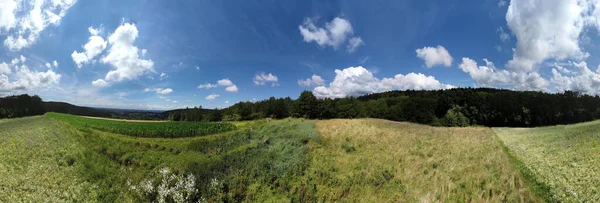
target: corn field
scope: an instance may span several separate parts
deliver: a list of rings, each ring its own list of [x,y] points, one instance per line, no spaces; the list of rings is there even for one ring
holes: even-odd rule
[[[87,118],[65,114],[53,113],[48,113],[47,115],[52,118],[63,120],[73,125],[84,128],[88,128],[115,133],[137,137],[152,137],[173,138],[184,137],[201,136],[225,132],[231,131],[236,129],[235,125],[228,123],[193,122],[129,122],[97,119],[91,118]]]

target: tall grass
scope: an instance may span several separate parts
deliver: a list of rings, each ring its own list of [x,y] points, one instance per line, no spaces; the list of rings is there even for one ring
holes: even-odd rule
[[[311,201],[388,202],[399,201],[414,202],[418,201],[425,202],[526,202],[538,200],[524,183],[519,174],[511,165],[507,156],[489,128],[445,128],[373,119],[345,120],[316,121],[317,130],[321,136],[321,143],[311,145],[311,164],[307,171],[307,195]]]
[[[600,126],[600,121],[594,121],[580,124],[533,128],[494,128],[494,130],[506,146],[509,152],[523,163],[525,172],[530,174],[531,178],[552,201],[563,202],[600,202],[600,160],[600,137],[598,133]]]

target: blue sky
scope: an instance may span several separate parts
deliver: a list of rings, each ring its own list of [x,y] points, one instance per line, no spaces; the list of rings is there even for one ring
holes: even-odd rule
[[[3,43],[0,49],[0,95],[27,93],[40,95],[44,100],[64,101],[84,106],[146,109],[168,109],[202,105],[206,108],[225,107],[240,101],[265,99],[271,96],[296,98],[302,90],[311,90],[319,97],[343,97],[399,89],[440,89],[456,87],[495,87],[552,92],[572,90],[594,95],[600,94],[600,75],[598,71],[597,45],[600,11],[596,12],[595,1],[555,0],[383,1],[148,1],[0,0],[0,39]]]

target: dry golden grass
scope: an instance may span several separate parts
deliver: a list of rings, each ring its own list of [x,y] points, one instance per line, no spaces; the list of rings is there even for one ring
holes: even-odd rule
[[[334,119],[336,120],[315,121],[321,139],[320,143],[311,143],[311,165],[307,172],[311,183],[315,184],[314,188],[320,201],[396,202],[499,202],[503,201],[514,202],[538,202],[517,172],[509,163],[509,159],[491,129],[474,127],[462,128],[445,128],[375,119],[358,119],[350,120]]]

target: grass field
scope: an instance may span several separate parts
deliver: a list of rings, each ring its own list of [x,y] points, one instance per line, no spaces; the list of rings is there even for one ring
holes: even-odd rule
[[[512,154],[522,162],[526,169],[537,182],[540,187],[546,190],[547,195],[554,201],[567,202],[600,202],[600,121],[595,121],[571,125],[534,128],[493,128]]]
[[[489,128],[443,128],[373,119],[337,120],[316,121],[318,131],[321,136],[321,143],[311,146],[311,165],[307,173],[315,177],[312,182],[316,187],[319,200],[333,201],[386,202],[401,200],[408,202],[431,202],[435,201],[448,202],[521,202],[538,201],[523,182],[516,170],[512,168],[505,153]]]
[[[200,136],[175,138],[149,138],[124,135],[89,127],[85,122],[96,122],[96,119],[73,117],[56,114],[16,119],[0,120],[0,202],[199,202],[418,202],[489,202],[598,201],[599,165],[598,160],[600,139],[597,134],[600,122],[530,129],[469,127],[465,128],[446,128],[374,119],[342,119],[315,121],[296,119],[249,121],[230,123],[236,128],[230,131]]]

